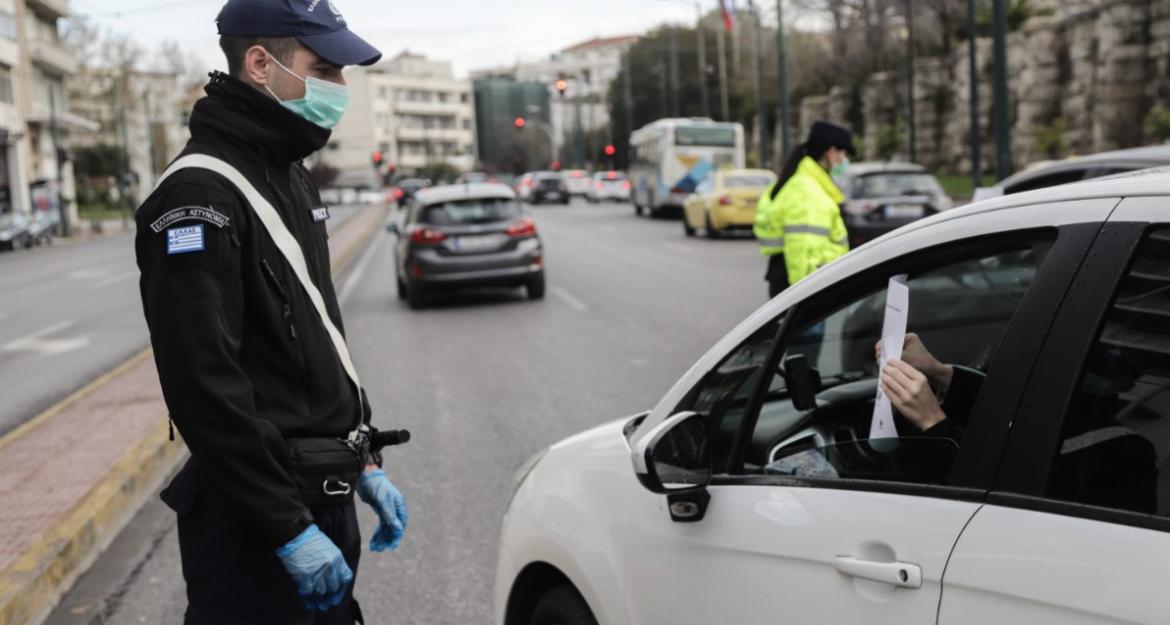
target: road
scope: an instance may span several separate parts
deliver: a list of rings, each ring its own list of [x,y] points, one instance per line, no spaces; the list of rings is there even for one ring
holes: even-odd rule
[[[142,313],[132,234],[122,232],[98,239],[0,254],[0,387],[5,401],[0,402],[0,437],[63,398],[61,394],[77,389],[149,345],[149,337]],[[336,208],[329,227],[336,228],[352,215],[355,208]]]
[[[679,221],[636,218],[630,206],[579,204],[535,209],[538,227],[546,243],[549,289],[546,301],[528,302],[521,292],[484,292],[447,297],[426,310],[413,312],[395,298],[390,234],[380,234],[343,283],[343,309],[354,357],[375,409],[375,425],[413,430],[413,442],[387,454],[387,472],[408,498],[411,516],[405,543],[396,554],[363,554],[357,593],[370,624],[490,624],[497,540],[514,470],[532,453],[572,433],[648,408],[718,339],[765,301],[764,264],[750,239],[710,241],[684,238]],[[149,504],[48,621],[49,625],[104,623],[179,623],[185,602],[172,513],[156,502]],[[360,503],[364,535],[373,530],[374,516]]]

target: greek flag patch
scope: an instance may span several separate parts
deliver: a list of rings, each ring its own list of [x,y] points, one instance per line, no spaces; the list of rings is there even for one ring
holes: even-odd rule
[[[167,230],[167,255],[172,255],[204,251],[205,247],[204,240],[204,226],[201,224],[185,227],[172,228]]]

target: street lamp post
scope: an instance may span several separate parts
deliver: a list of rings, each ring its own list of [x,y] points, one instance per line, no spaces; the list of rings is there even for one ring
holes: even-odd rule
[[[981,159],[982,151],[980,127],[979,86],[979,75],[977,57],[976,0],[968,0],[969,65],[970,83],[970,141],[973,188],[979,188],[982,184],[982,168]]]
[[[780,124],[782,152],[781,158],[785,158],[790,149],[790,136],[789,125],[790,119],[788,82],[787,81],[786,52],[783,11],[783,0],[777,0],[776,7],[778,22],[777,34],[780,101]]]
[[[678,52],[677,29],[672,26],[669,31],[669,63],[671,99],[671,117],[679,117],[681,113],[680,94],[680,79],[678,57]]]
[[[756,21],[756,44],[757,120],[757,124],[759,132],[759,147],[758,151],[759,167],[764,168],[768,166],[768,157],[769,149],[768,132],[766,126],[766,109],[764,87],[762,14],[757,10],[754,0],[749,0],[749,8]]]
[[[1006,20],[1004,0],[993,0],[993,51],[995,71],[993,86],[993,93],[995,112],[996,138],[996,178],[1001,180],[1012,174],[1011,151],[1009,140],[1008,117],[1006,38]]]
[[[711,117],[711,111],[709,95],[706,52],[705,48],[706,44],[705,32],[702,6],[700,2],[696,2],[695,4],[698,15],[697,29],[698,35],[698,56],[700,83],[700,94],[702,109],[702,113],[704,117]]]
[[[912,0],[906,0],[905,5],[907,36],[907,79],[908,101],[909,151],[910,162],[917,162],[916,106],[915,61],[914,29]]]

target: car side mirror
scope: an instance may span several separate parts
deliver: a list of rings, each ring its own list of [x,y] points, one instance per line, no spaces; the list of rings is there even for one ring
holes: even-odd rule
[[[793,354],[784,359],[782,373],[786,380],[794,407],[798,410],[807,411],[816,408],[816,393],[820,390],[821,380],[819,372],[809,365],[807,354]]]
[[[637,446],[635,461],[636,473],[642,485],[652,492],[667,495],[671,517],[675,522],[694,522],[703,519],[710,498],[706,489],[712,478],[713,466],[706,422],[702,415],[689,411],[677,414],[665,420],[648,433]]]

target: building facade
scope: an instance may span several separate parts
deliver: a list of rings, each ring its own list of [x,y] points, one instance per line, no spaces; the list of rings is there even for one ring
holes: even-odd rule
[[[69,16],[69,0],[0,0],[0,213],[43,211],[55,217],[61,215],[59,199],[64,199],[64,216],[69,224],[76,222],[76,208],[73,197],[71,168],[63,151],[64,143],[73,133],[94,131],[95,125],[83,118],[67,112],[64,79],[76,71],[78,64],[59,38],[58,21]]]
[[[637,36],[622,36],[589,40],[567,48],[540,62],[519,64],[515,70],[515,78],[519,81],[539,82],[545,85],[551,99],[551,120],[558,153],[564,153],[565,142],[570,142],[570,154],[576,152],[575,138],[578,126],[584,134],[607,129],[612,142],[614,132],[625,132],[611,127],[608,104],[611,85],[621,72],[624,54],[637,40]],[[556,89],[558,80],[564,80],[567,88],[563,95]],[[582,145],[582,149],[592,153],[600,146]],[[573,160],[580,160],[587,157],[580,155]]]
[[[336,185],[373,188],[380,186],[380,175],[374,168],[372,158],[374,152],[380,152],[384,162],[383,171],[392,165],[399,174],[412,174],[432,164],[446,163],[461,171],[470,171],[476,164],[476,142],[475,113],[471,81],[455,79],[450,62],[430,60],[421,55],[404,52],[391,60],[365,68],[357,67],[346,74],[350,89],[350,104],[330,143],[320,156],[321,161],[341,171]]]
[[[506,78],[481,78],[474,81],[474,93],[479,162],[488,171],[517,173],[521,170],[549,168],[555,157],[555,130],[551,124],[550,98],[545,85],[538,82],[520,82]],[[517,128],[516,119],[524,119],[523,128]]]
[[[178,75],[173,73],[140,71],[116,72],[104,69],[84,68],[65,82],[70,111],[78,116],[97,123],[97,132],[73,134],[65,144],[71,149],[101,145],[122,147],[128,155],[127,189],[136,204],[141,204],[153,189],[159,176],[184,147],[189,137],[186,119],[190,109]]]

